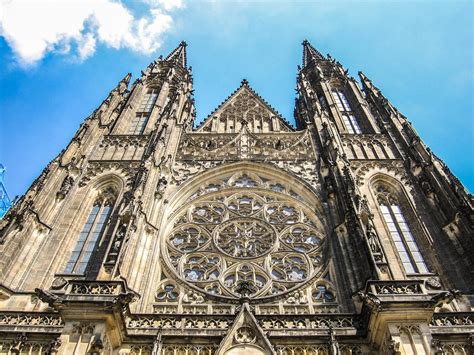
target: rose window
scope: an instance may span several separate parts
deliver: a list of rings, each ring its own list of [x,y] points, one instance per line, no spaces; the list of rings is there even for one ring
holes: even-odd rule
[[[163,241],[163,255],[169,270],[195,290],[223,299],[237,299],[243,296],[264,299],[275,297],[302,287],[321,276],[326,258],[323,226],[308,204],[288,187],[254,175],[241,173],[222,181],[211,181],[212,189],[203,188],[193,193],[188,203],[174,212],[169,225],[170,229]]]
[[[215,244],[221,251],[229,256],[237,258],[253,258],[261,256],[269,252],[274,246],[276,236],[272,227],[264,222],[259,220],[253,219],[238,218],[238,219],[231,220],[215,231]]]

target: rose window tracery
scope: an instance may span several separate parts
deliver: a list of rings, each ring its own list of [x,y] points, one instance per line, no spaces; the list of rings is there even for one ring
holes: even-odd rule
[[[215,244],[221,251],[229,256],[236,258],[253,258],[261,256],[269,252],[274,246],[276,238],[275,232],[272,227],[262,221],[255,219],[238,218],[231,220],[215,231]]]
[[[171,218],[170,229],[163,240],[163,255],[169,270],[195,290],[218,298],[237,299],[243,296],[264,299],[270,298],[308,286],[320,276],[326,261],[323,225],[311,208],[300,195],[296,196],[289,185],[267,179],[251,173],[237,173],[216,181],[209,181],[203,187],[192,193],[189,202],[174,212]]]

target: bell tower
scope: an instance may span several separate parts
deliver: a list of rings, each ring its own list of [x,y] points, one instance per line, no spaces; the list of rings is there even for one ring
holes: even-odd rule
[[[330,55],[324,56],[307,42],[303,41],[303,66],[299,72],[295,117],[298,127],[313,130],[316,143],[321,149],[320,170],[328,203],[336,221],[336,242],[342,257],[341,274],[347,273],[350,292],[366,283],[366,292],[357,292],[366,309],[371,309],[371,321],[380,322],[371,332],[384,332],[402,353],[413,351],[404,341],[401,329],[412,337],[420,336],[431,337],[426,330],[426,319],[437,316],[432,312],[441,305],[435,302],[439,290],[444,289],[447,299],[457,299],[447,309],[465,309],[458,290],[465,292],[464,301],[471,299],[473,274],[472,258],[466,257],[473,244],[467,241],[472,233],[472,198],[444,164],[421,140],[410,123],[382,94],[363,73],[359,73],[361,85]],[[425,293],[432,303],[429,313],[407,301],[406,294],[412,293]],[[411,317],[419,335],[403,326]],[[407,302],[405,310],[395,310],[393,301]],[[381,291],[394,295],[389,302],[382,296],[372,297]],[[372,334],[371,340],[383,347],[389,346]],[[387,321],[400,325],[383,325]],[[424,292],[414,291],[418,287]],[[425,345],[423,352],[429,351]]]

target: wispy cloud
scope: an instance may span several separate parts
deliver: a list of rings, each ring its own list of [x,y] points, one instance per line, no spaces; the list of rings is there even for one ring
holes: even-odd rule
[[[147,7],[148,16],[137,17],[122,2],[111,0],[71,0],[67,1],[35,0],[2,0],[0,16],[0,35],[4,37],[13,51],[19,63],[25,67],[39,62],[50,52],[66,55],[72,55],[80,60],[84,60],[95,53],[97,44],[103,44],[114,49],[127,48],[131,50],[148,54],[156,50],[161,46],[163,35],[171,29],[173,22],[172,10],[184,7],[183,0],[143,0]]]
[[[182,8],[184,5],[184,0],[143,0],[147,3],[153,6],[161,6],[166,10],[170,10],[178,8]]]

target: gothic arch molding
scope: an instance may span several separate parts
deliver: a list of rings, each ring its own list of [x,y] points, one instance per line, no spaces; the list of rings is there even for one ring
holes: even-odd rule
[[[260,175],[266,178],[274,181],[291,185],[294,192],[298,193],[305,199],[306,203],[314,208],[316,213],[321,216],[325,214],[324,209],[313,187],[308,183],[297,176],[293,172],[284,170],[270,164],[265,163],[237,162],[218,166],[201,173],[194,176],[188,181],[177,191],[170,197],[169,208],[174,209],[185,202],[192,194],[196,190],[202,187],[203,183],[218,178],[227,174],[232,174],[241,171],[247,171],[250,173]]]
[[[431,247],[431,241],[424,227],[419,215],[417,214],[412,194],[407,190],[407,186],[394,177],[381,173],[375,173],[370,178],[366,187],[370,196],[369,203],[373,206],[373,210],[378,217],[379,232],[386,236],[385,241],[386,246],[390,245],[389,249],[397,259],[401,274],[405,277],[411,274],[429,274],[429,270],[433,267],[426,269],[425,260],[428,260],[430,265],[434,265],[435,257],[427,252]],[[415,259],[407,256],[416,254],[420,256]],[[416,270],[410,271],[413,267],[413,265],[417,265]],[[398,217],[392,214],[396,212],[400,216]],[[399,229],[401,225],[403,225],[403,231]],[[402,242],[405,246],[403,247],[399,246]],[[394,233],[394,228],[398,229]],[[403,263],[404,267],[400,267]]]
[[[398,181],[405,188],[407,192],[411,192],[413,186],[410,182],[402,162],[397,161],[387,162],[377,162],[363,162],[359,163],[355,162],[351,163],[357,183],[361,186],[369,186],[371,181],[378,176],[386,176],[386,180]]]

